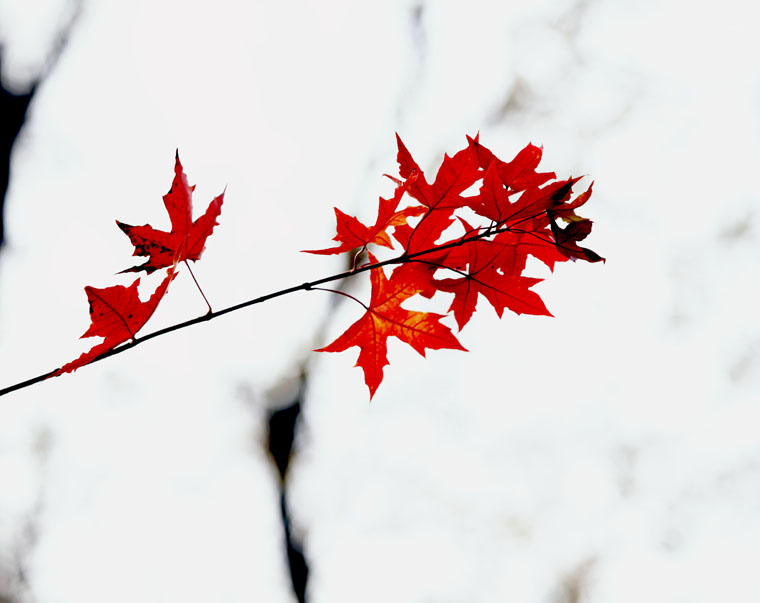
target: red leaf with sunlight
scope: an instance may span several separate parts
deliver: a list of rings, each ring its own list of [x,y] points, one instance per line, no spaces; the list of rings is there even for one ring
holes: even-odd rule
[[[467,206],[467,200],[461,195],[482,177],[474,150],[469,146],[450,157],[446,154],[432,184],[428,183],[423,172],[397,134],[397,160],[401,177],[407,179],[414,178],[408,189],[409,195],[429,209],[415,228],[411,228],[408,224],[395,229],[394,235],[410,254],[433,246],[452,222],[451,215],[456,209]]]
[[[334,210],[336,215],[337,233],[333,240],[340,243],[338,247],[316,250],[304,250],[308,253],[326,255],[336,254],[358,249],[366,248],[369,243],[392,249],[393,245],[388,233],[389,228],[397,228],[407,224],[407,218],[420,215],[426,211],[423,207],[408,207],[397,211],[398,206],[410,183],[416,179],[413,175],[409,180],[402,182],[392,179],[398,183],[393,197],[387,199],[380,197],[379,201],[378,214],[375,224],[371,227],[366,226],[356,218],[345,213],[336,207]]]
[[[510,196],[515,194],[515,191],[509,191],[500,175],[495,162],[492,162],[488,167],[483,177],[479,195],[468,200],[469,206],[478,214],[491,220],[495,223],[500,223],[511,215],[513,205],[510,200]]]
[[[506,162],[501,160],[479,142],[479,134],[473,138],[467,136],[469,146],[479,166],[484,170],[488,170],[493,162],[502,181],[513,191],[519,191],[538,186],[551,179],[556,177],[555,172],[536,172],[542,156],[542,149],[530,143],[518,153],[512,161]]]
[[[176,276],[174,266],[167,270],[167,275],[147,301],[141,301],[138,294],[139,277],[128,287],[118,285],[101,289],[89,286],[85,287],[90,307],[91,325],[81,338],[102,336],[105,340],[75,360],[63,366],[51,376],[57,376],[64,373],[71,372],[89,363],[122,343],[134,339],[136,334],[152,316],[158,304],[165,294],[171,281]]]
[[[502,233],[492,240],[474,240],[459,248],[460,252],[447,258],[444,266],[462,276],[455,278],[447,278],[434,281],[437,289],[455,294],[449,310],[453,312],[460,330],[464,327],[474,313],[479,295],[486,297],[500,318],[506,308],[518,314],[527,314],[551,316],[539,295],[529,288],[543,279],[526,277],[521,275],[526,263],[526,253],[511,240],[511,232]],[[469,230],[473,229],[465,221],[465,227]]]
[[[133,272],[144,271],[148,273],[183,261],[199,259],[204,249],[206,240],[211,234],[216,224],[216,219],[220,215],[224,192],[212,200],[205,213],[193,223],[192,218],[192,193],[195,187],[189,185],[177,152],[175,156],[175,174],[170,191],[162,197],[173,227],[170,232],[158,230],[149,225],[133,226],[117,221],[119,228],[128,236],[135,247],[134,256],[148,256],[148,261],[140,265],[129,268],[121,272]]]
[[[409,185],[409,194],[429,209],[456,209],[464,205],[460,195],[477,181],[481,176],[475,154],[470,146],[458,152],[452,157],[445,155],[434,182],[430,185],[426,180],[424,174],[407,149],[397,133],[397,144],[398,148],[397,159],[400,174],[403,179],[408,180],[413,177],[414,181]]]
[[[400,307],[403,302],[421,291],[420,285],[408,276],[413,272],[405,269],[414,266],[408,264],[397,268],[388,280],[381,267],[371,270],[371,303],[366,308],[365,314],[329,345],[315,351],[330,352],[341,352],[358,345],[360,352],[356,365],[363,369],[371,400],[382,380],[384,367],[389,364],[387,357],[387,338],[393,336],[408,344],[424,357],[426,349],[452,349],[465,350],[448,327],[439,322],[443,316],[439,314],[413,311]],[[376,258],[370,254],[370,262],[376,263]]]

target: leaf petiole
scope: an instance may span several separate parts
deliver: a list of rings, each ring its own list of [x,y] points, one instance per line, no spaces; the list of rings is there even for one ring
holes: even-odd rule
[[[208,308],[207,314],[211,314],[213,311],[211,306],[207,299],[194,274],[187,260],[183,260],[189,271],[191,276],[204,300]]]

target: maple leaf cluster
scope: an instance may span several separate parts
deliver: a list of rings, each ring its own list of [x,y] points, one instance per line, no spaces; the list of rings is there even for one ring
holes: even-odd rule
[[[166,275],[147,300],[142,301],[138,295],[139,277],[129,286],[117,285],[105,288],[85,287],[89,303],[91,325],[81,338],[101,336],[103,341],[50,375],[55,376],[76,370],[109,352],[122,343],[135,340],[136,334],[149,320],[166,293],[171,282],[177,276],[178,263],[185,263],[189,267],[188,260],[198,261],[204,249],[206,240],[211,235],[221,210],[224,193],[214,198],[203,215],[192,222],[192,194],[195,187],[189,185],[177,152],[175,156],[174,176],[170,191],[162,197],[173,228],[168,232],[158,230],[149,225],[133,226],[117,221],[117,225],[129,238],[135,248],[133,255],[147,257],[146,262],[122,271],[151,273],[162,268],[167,268]]]
[[[371,399],[382,381],[384,367],[388,365],[387,338],[396,337],[424,356],[427,349],[464,349],[450,328],[440,321],[445,315],[406,309],[401,305],[417,294],[429,299],[440,292],[454,295],[447,313],[452,314],[460,331],[470,321],[480,296],[486,298],[500,318],[506,308],[518,314],[551,315],[537,293],[531,288],[542,280],[522,275],[529,254],[553,269],[556,263],[569,260],[604,261],[598,254],[577,244],[589,235],[593,222],[576,214],[576,210],[590,199],[593,181],[586,191],[572,198],[572,188],[581,178],[558,180],[553,172],[537,172],[543,150],[530,143],[510,161],[501,160],[475,138],[467,137],[468,145],[451,157],[446,154],[434,180],[430,183],[397,134],[399,178],[388,176],[397,184],[392,198],[380,198],[376,222],[370,227],[335,207],[338,246],[306,252],[317,254],[361,253],[371,245],[402,250],[398,257],[380,264],[369,251],[371,294],[365,313],[332,343],[316,351],[341,352],[353,347],[361,348],[356,365],[362,368]],[[398,264],[387,278],[382,265]]]

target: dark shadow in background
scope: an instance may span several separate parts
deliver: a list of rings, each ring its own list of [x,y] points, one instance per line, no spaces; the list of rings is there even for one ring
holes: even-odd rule
[[[299,363],[297,388],[287,401],[280,400],[275,410],[269,410],[268,423],[268,449],[279,473],[280,503],[282,522],[288,561],[293,589],[299,603],[305,603],[309,569],[303,550],[303,543],[293,534],[291,517],[287,502],[287,472],[294,454],[294,445],[304,403],[310,373],[309,368],[309,361],[308,357]],[[424,75],[428,45],[427,34],[427,13],[425,0],[419,0],[412,5],[410,15],[410,32],[418,64],[414,74],[414,82]],[[321,345],[328,327],[338,307],[346,298],[335,294],[324,318],[315,333],[314,340]],[[361,250],[356,250],[345,255],[345,271],[368,259],[363,249],[358,257],[353,256]],[[336,290],[345,291],[351,287],[351,279],[340,280],[336,285]],[[403,95],[407,98],[414,92],[412,86],[407,94]],[[402,115],[402,107],[398,106],[397,115]]]
[[[4,242],[5,238],[4,215],[5,200],[10,180],[10,165],[12,151],[27,118],[29,108],[35,95],[45,80],[49,76],[68,43],[69,37],[76,21],[81,13],[82,0],[75,0],[72,4],[72,13],[54,41],[39,74],[28,83],[24,91],[15,91],[2,76],[3,61],[5,50],[0,40],[0,247]]]
[[[303,543],[293,532],[291,515],[289,510],[287,497],[288,489],[288,470],[297,451],[297,436],[303,420],[302,413],[307,397],[310,374],[310,363],[314,356],[312,351],[297,364],[297,369],[273,388],[268,396],[273,407],[268,413],[268,450],[280,476],[279,482],[281,515],[287,555],[293,589],[299,603],[305,603],[309,569],[303,547]],[[313,339],[319,346],[323,344],[326,332],[337,310],[346,298],[341,295],[332,294],[326,313],[315,331]],[[366,252],[362,251],[355,259],[353,253],[345,254],[343,270],[350,270],[352,266],[358,265],[367,260]],[[352,279],[348,278],[337,282],[334,291],[348,291],[352,285]]]
[[[291,403],[284,407],[270,412],[268,419],[268,449],[277,468],[280,476],[279,486],[281,515],[288,561],[293,589],[299,603],[306,603],[306,588],[309,570],[302,549],[302,545],[294,536],[292,532],[290,516],[287,504],[287,487],[286,476],[292,455],[297,423],[300,415],[306,384],[306,371],[302,370],[299,376],[298,386]]]
[[[28,83],[25,90],[17,91],[3,77],[4,45],[0,39],[0,248],[5,240],[4,209],[6,195],[9,187],[11,154],[25,122],[32,102],[41,85],[49,75],[66,47],[72,29],[81,12],[82,0],[73,0],[71,15],[55,39],[39,74]],[[8,552],[0,551],[0,603],[24,603],[32,600],[27,568],[27,558],[36,541],[38,524],[37,517],[39,509],[30,515],[21,531],[21,535],[12,550]]]
[[[29,106],[41,80],[37,79],[32,82],[28,92],[17,94],[7,88],[3,79],[0,75],[0,223],[0,247],[4,242],[4,203],[9,183],[10,167],[10,159],[14,144],[20,132],[25,120]],[[0,45],[0,74],[2,73],[4,49]]]

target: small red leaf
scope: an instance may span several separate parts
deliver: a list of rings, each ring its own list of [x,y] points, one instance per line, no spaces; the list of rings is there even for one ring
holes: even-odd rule
[[[118,285],[101,289],[89,286],[85,287],[90,307],[91,325],[81,338],[101,336],[105,340],[75,360],[58,369],[52,376],[57,376],[64,373],[71,372],[91,362],[120,344],[135,338],[137,333],[151,317],[160,301],[165,294],[171,281],[176,275],[173,266],[167,271],[167,275],[147,301],[141,301],[138,294],[139,277],[128,287]]]
[[[177,153],[175,157],[175,174],[170,191],[163,198],[165,206],[170,218],[172,228],[170,232],[158,230],[149,225],[133,226],[117,221],[119,228],[128,236],[135,247],[134,256],[148,256],[148,261],[140,265],[129,268],[121,272],[133,272],[144,271],[148,273],[187,260],[198,261],[204,249],[206,240],[212,233],[223,204],[224,192],[212,200],[205,213],[193,223],[192,218],[192,193],[195,187],[190,187]]]
[[[406,225],[407,218],[425,213],[424,207],[410,207],[397,211],[398,206],[410,183],[417,177],[413,176],[403,182],[392,179],[398,183],[393,197],[387,199],[380,197],[379,201],[378,214],[375,224],[371,227],[366,226],[356,218],[347,214],[337,208],[333,208],[336,214],[337,234],[333,239],[341,244],[336,247],[317,250],[303,250],[307,253],[326,255],[343,253],[358,248],[364,248],[370,243],[392,249],[393,245],[388,233],[389,228],[396,228]]]

